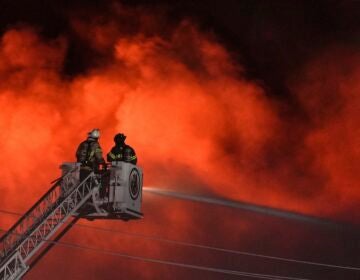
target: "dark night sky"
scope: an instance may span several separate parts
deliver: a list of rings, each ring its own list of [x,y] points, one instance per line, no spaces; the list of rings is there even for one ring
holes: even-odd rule
[[[159,1],[121,1],[127,5],[134,6],[141,5],[155,10],[160,8],[166,12],[175,23],[182,18],[191,18],[205,30],[214,32],[219,39],[232,51],[241,63],[245,66],[247,74],[252,78],[263,81],[274,95],[287,96],[287,89],[284,81],[291,75],[295,74],[304,61],[316,55],[323,47],[333,44],[347,44],[356,45],[360,43],[360,1],[345,0],[313,1],[284,0],[272,1],[238,1],[234,0],[216,1]],[[55,37],[64,34],[71,38],[67,62],[63,72],[71,76],[87,70],[94,63],[89,57],[95,58],[98,54],[74,36],[68,23],[68,16],[73,10],[81,14],[87,11],[95,11],[104,15],[108,12],[111,1],[9,1],[2,0],[0,6],[0,28],[1,32],[12,26],[20,24],[30,24],[38,27],[44,36]]]

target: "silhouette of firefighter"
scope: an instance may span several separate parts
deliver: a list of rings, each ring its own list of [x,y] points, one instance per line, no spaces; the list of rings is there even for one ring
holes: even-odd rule
[[[119,133],[115,135],[114,139],[115,145],[107,155],[107,158],[108,162],[121,161],[127,162],[129,163],[136,164],[137,162],[137,157],[133,148],[125,143],[126,136],[122,133]]]
[[[100,136],[100,129],[94,129],[88,133],[87,139],[80,144],[76,152],[77,162],[81,162],[80,177],[81,182],[93,171],[98,173],[100,165],[105,165],[105,161],[103,157],[103,153],[98,141]]]

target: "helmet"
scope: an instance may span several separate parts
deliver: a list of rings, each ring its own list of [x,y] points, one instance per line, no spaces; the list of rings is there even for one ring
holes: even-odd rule
[[[124,142],[126,138],[126,137],[123,133],[119,133],[115,135],[114,140],[114,141],[116,144],[120,144],[124,143]]]
[[[96,128],[94,129],[88,133],[88,137],[90,138],[97,139],[100,137],[100,130]]]

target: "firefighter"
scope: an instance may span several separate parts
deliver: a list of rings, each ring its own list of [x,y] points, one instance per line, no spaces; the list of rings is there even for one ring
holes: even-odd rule
[[[103,157],[102,150],[98,141],[100,134],[100,129],[94,129],[88,133],[87,139],[80,144],[76,152],[77,162],[81,162],[81,169],[80,176],[82,180],[92,171],[99,171],[99,165],[105,165],[105,161]]]
[[[115,135],[114,139],[115,145],[107,155],[107,159],[109,162],[118,161],[122,161],[134,164],[138,163],[137,162],[137,157],[133,148],[126,144],[125,143],[126,136],[121,133],[119,133]]]

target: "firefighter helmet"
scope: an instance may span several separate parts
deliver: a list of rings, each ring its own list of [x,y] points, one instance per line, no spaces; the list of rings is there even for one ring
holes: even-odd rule
[[[90,138],[97,139],[100,137],[100,130],[96,128],[94,129],[88,133],[88,137]]]
[[[114,140],[115,143],[118,144],[124,143],[124,142],[126,138],[126,137],[123,133],[119,133],[115,135]]]

